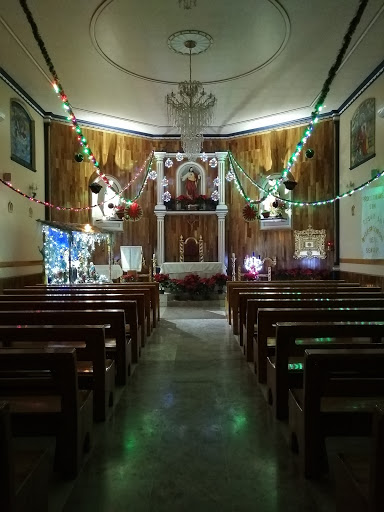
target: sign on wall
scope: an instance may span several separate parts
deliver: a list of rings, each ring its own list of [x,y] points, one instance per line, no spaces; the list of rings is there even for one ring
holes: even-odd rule
[[[384,259],[384,184],[374,187],[369,187],[364,190],[362,201],[362,255],[364,259]]]

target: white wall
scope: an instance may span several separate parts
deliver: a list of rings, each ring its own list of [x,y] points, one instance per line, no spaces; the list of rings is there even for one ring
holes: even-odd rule
[[[363,190],[343,199],[340,202],[340,270],[375,275],[384,275],[384,193],[384,176]],[[372,177],[371,170],[376,169],[384,170],[384,118],[375,117],[376,128],[375,133],[375,157],[355,168],[350,171],[350,124],[352,116],[361,103],[368,98],[374,97],[376,101],[376,113],[378,108],[384,106],[384,75],[382,74],[364,93],[355,100],[341,116],[340,121],[340,193],[344,192],[358,186]],[[378,227],[376,233],[371,233],[375,238],[374,243],[376,254],[372,254],[372,249],[367,246],[367,239],[366,232],[370,222],[368,218],[368,207],[373,208],[372,212],[377,216],[375,222]],[[374,191],[379,198],[373,206],[371,199]],[[365,260],[359,263],[347,260]],[[349,186],[350,182],[354,182],[354,187]],[[354,205],[354,216],[351,212]]]
[[[0,112],[5,113],[5,119],[0,122],[0,176],[3,180],[3,173],[11,173],[11,181],[13,186],[28,194],[29,184],[36,183],[38,187],[36,198],[44,201],[44,135],[43,120],[41,116],[18,96],[6,83],[0,80]],[[10,189],[0,182],[0,278],[41,273],[42,266],[35,266],[3,267],[6,262],[36,261],[42,259],[38,247],[42,247],[41,225],[35,219],[44,219],[44,207],[26,199]],[[37,172],[33,172],[11,160],[10,123],[10,99],[18,99],[34,120],[35,124],[35,164]],[[13,203],[13,213],[9,213],[8,208],[9,202]],[[30,216],[30,207],[32,215]]]

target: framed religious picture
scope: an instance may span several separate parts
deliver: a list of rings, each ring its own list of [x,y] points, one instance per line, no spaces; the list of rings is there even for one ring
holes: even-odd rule
[[[350,135],[350,169],[352,169],[367,161],[375,156],[375,98],[369,98],[362,102],[356,110],[351,120]]]
[[[34,157],[34,122],[22,104],[15,100],[11,100],[10,117],[11,141],[11,159],[21,165],[35,172],[36,173]]]

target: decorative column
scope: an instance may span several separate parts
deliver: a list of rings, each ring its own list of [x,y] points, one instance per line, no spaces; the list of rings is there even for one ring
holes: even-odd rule
[[[227,260],[225,250],[225,218],[227,214],[226,205],[222,205],[226,208],[218,211],[219,205],[217,207],[216,214],[218,218],[218,261],[223,263],[227,270]]]
[[[160,267],[163,264],[165,256],[164,235],[164,227],[165,211],[158,211],[157,212],[155,208],[155,214],[157,218],[157,262]]]
[[[162,197],[163,193],[163,187],[162,182],[164,175],[164,159],[166,155],[166,152],[154,152],[154,156],[156,161],[157,183],[157,203],[155,207],[155,211],[161,211],[166,210]]]
[[[219,195],[219,199],[218,206],[226,205],[225,190],[225,173],[226,161],[228,153],[226,152],[216,152],[215,155],[218,161],[218,171],[219,185],[218,189]]]

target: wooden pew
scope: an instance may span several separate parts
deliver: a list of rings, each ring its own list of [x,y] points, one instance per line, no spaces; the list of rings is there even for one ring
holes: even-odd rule
[[[368,348],[362,349],[348,348],[332,350],[306,350],[304,361],[304,376],[303,389],[291,389],[289,403],[290,409],[289,424],[291,431],[291,436],[296,442],[305,477],[310,478],[318,477],[328,470],[325,438],[329,436],[368,436],[372,428],[372,413],[377,403],[382,403],[384,399],[384,350],[380,348]]]
[[[305,322],[301,323],[295,322],[277,323],[276,332],[276,343],[275,356],[267,358],[267,376],[268,396],[274,415],[278,419],[285,419],[288,415],[288,391],[290,387],[301,387],[302,379],[302,362],[306,348],[317,348],[326,344],[327,349],[338,349],[343,339],[348,343],[354,343],[364,347],[367,344],[362,345],[360,338],[368,338],[375,343],[384,336],[384,322],[354,322]],[[298,365],[298,367],[294,366],[289,369],[289,364]],[[300,338],[300,344],[295,343]],[[380,343],[383,349],[384,344]]]
[[[55,469],[68,478],[76,478],[81,465],[83,451],[89,449],[92,441],[92,391],[79,391],[78,384],[75,349],[30,349],[26,350],[10,349],[0,349],[0,398],[10,404],[12,432],[14,436],[27,436],[36,435],[45,436],[56,435],[55,464]],[[26,372],[48,372],[43,383],[38,379],[25,376]]]
[[[63,288],[71,288],[82,289],[84,290],[97,288],[118,291],[133,288],[148,288],[151,292],[151,304],[153,319],[153,326],[156,327],[157,323],[160,319],[160,302],[159,283],[155,282],[130,282],[126,283],[122,283],[94,284],[91,283],[87,284],[56,285],[36,285],[26,286],[25,289],[44,288],[51,290],[59,290]]]
[[[46,450],[21,449],[17,449],[12,437],[9,404],[5,402],[0,402],[0,510],[3,512],[47,512],[48,508],[48,478],[49,466]]]
[[[304,298],[310,298],[319,296],[328,297],[340,296],[341,298],[356,297],[384,298],[384,293],[379,289],[374,289],[361,287],[345,289],[338,289],[322,287],[317,290],[309,290],[305,288],[294,287],[290,289],[253,291],[247,292],[240,290],[234,289],[233,294],[233,330],[234,334],[241,334],[240,342],[243,343],[243,334],[242,329],[246,324],[246,320],[247,300],[254,298]],[[240,302],[242,305],[242,313],[240,316]]]
[[[228,321],[231,326],[232,320],[232,292],[234,288],[240,288],[251,291],[252,289],[265,288],[277,289],[287,287],[302,286],[300,287],[318,288],[324,286],[342,287],[357,286],[361,285],[358,283],[345,283],[344,281],[318,280],[286,280],[284,281],[276,281],[266,282],[254,281],[250,282],[238,281],[228,281],[226,285],[227,292],[226,293],[227,309]]]
[[[384,298],[345,298],[335,297],[330,299],[325,296],[320,298],[304,299],[251,299],[247,301],[246,336],[246,340],[244,344],[244,350],[248,361],[253,361],[253,341],[255,333],[255,326],[257,318],[258,309],[271,307],[278,308],[322,308],[327,307],[331,308],[348,307],[365,307],[369,308],[376,307],[384,307]]]
[[[275,348],[276,322],[321,322],[328,321],[332,322],[337,321],[384,321],[384,300],[383,307],[373,308],[366,308],[348,307],[348,300],[347,303],[341,307],[313,308],[266,308],[258,309],[258,323],[257,336],[254,337],[254,368],[258,375],[258,381],[262,383],[266,382],[267,364],[267,356],[275,354]]]
[[[50,290],[45,291],[36,290],[31,293],[26,289],[13,289],[11,290],[4,290],[4,295],[0,296],[0,300],[7,300],[6,297],[15,296],[23,296],[23,300],[74,300],[78,299],[91,300],[137,300],[138,304],[138,310],[139,322],[142,327],[144,337],[142,340],[145,346],[145,335],[151,335],[150,312],[150,294],[149,290],[143,289],[139,290],[133,289],[119,293],[111,293],[103,291],[89,291],[85,292],[73,290],[61,290],[57,293],[50,293]]]
[[[116,372],[116,383],[120,385],[125,385],[127,381],[127,375],[130,375],[132,358],[131,349],[132,346],[131,341],[126,335],[125,324],[125,315],[124,310],[119,310],[56,310],[35,311],[31,310],[15,311],[0,311],[0,325],[14,325],[18,324],[39,325],[99,325],[97,324],[109,325],[105,332],[106,336],[105,340],[106,356],[115,360]]]
[[[106,359],[105,348],[105,330],[104,325],[81,326],[77,325],[45,325],[41,326],[35,325],[0,325],[0,343],[7,348],[28,348],[37,344],[41,346],[48,342],[50,347],[58,345],[62,346],[74,344],[77,351],[77,370],[80,389],[93,389],[94,411],[94,420],[103,422],[107,416],[109,406],[113,405],[115,366],[112,360]]]
[[[145,335],[138,320],[138,308],[137,301],[101,300],[71,300],[25,301],[20,297],[12,296],[6,296],[10,299],[7,301],[0,301],[0,311],[11,310],[17,311],[26,310],[108,310],[123,309],[125,313],[125,317],[128,328],[127,333],[130,335],[132,343],[132,362],[137,364],[141,351],[142,339]]]
[[[365,510],[371,512],[382,512],[384,509],[384,488],[383,484],[384,476],[384,403],[376,404],[373,416],[373,425],[371,439],[371,448],[369,453],[354,455],[346,453],[339,454],[336,463],[335,471],[336,481],[336,512],[360,512]]]

